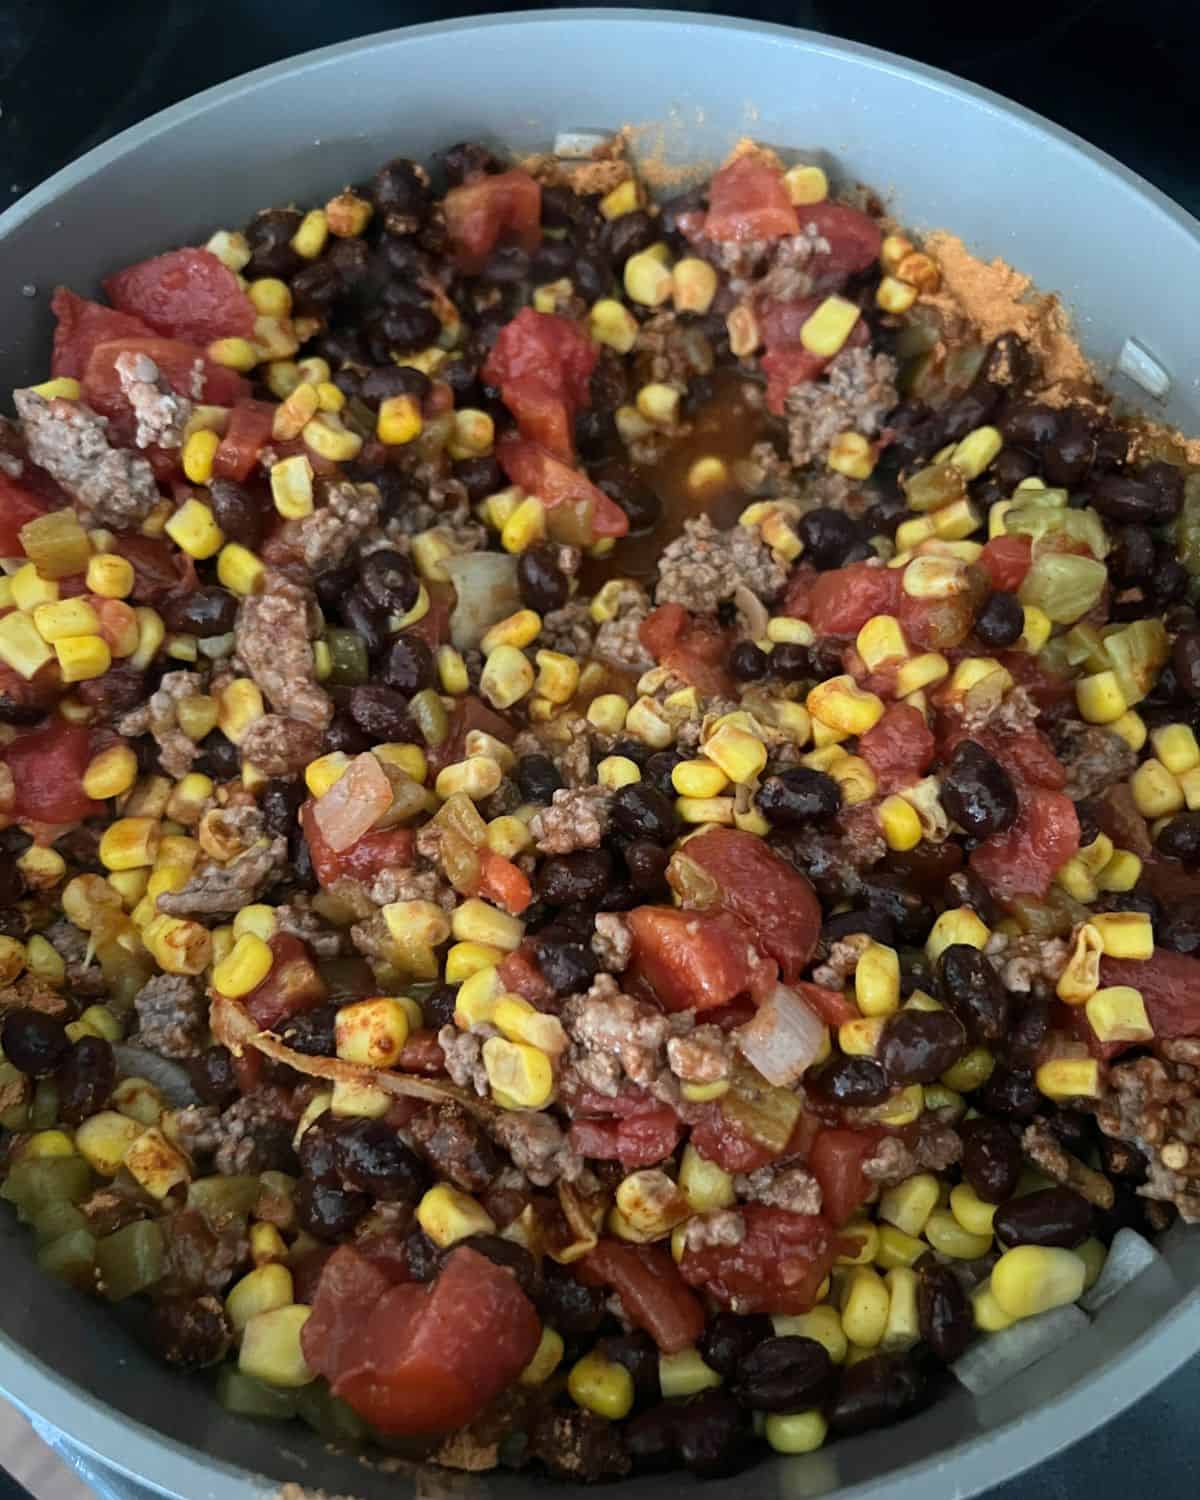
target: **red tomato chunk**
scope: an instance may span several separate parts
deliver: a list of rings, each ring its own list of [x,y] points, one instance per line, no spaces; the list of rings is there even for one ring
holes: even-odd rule
[[[629,1321],[649,1334],[663,1353],[676,1353],[694,1344],[703,1330],[706,1319],[700,1301],[689,1289],[668,1251],[661,1246],[627,1244],[604,1238],[580,1263],[578,1276],[585,1284],[609,1286],[616,1292]]]
[[[901,570],[856,563],[847,567],[820,574],[813,583],[807,599],[807,618],[819,635],[854,636],[868,620],[878,614],[893,614],[897,612],[902,596]],[[788,609],[789,614],[797,614],[797,609]]]
[[[857,1131],[842,1129],[821,1129],[809,1150],[807,1165],[819,1182],[822,1190],[822,1214],[835,1227],[842,1226],[865,1201],[874,1186],[863,1174],[862,1165],[874,1152],[883,1132],[879,1130]]]
[[[539,444],[508,434],[497,444],[497,456],[510,481],[540,498],[548,510],[567,503],[579,513],[584,528],[594,538],[624,536],[628,531],[628,519],[623,510],[581,472]]]
[[[79,296],[67,288],[59,286],[54,293],[50,306],[56,318],[51,369],[52,376],[82,379],[93,351],[102,342],[153,337],[155,331],[141,319]]]
[[[683,1128],[673,1110],[668,1105],[657,1105],[652,1102],[643,1111],[618,1118],[576,1118],[569,1129],[570,1146],[585,1156],[597,1159],[619,1161],[626,1172],[656,1165],[672,1155],[683,1133]]]
[[[985,841],[970,853],[970,866],[999,901],[1008,901],[1019,895],[1046,896],[1057,870],[1079,850],[1079,823],[1074,804],[1063,794],[1037,787],[1019,787],[1020,809],[1017,819],[1008,830]]]
[[[391,867],[407,868],[413,864],[415,852],[415,835],[412,829],[395,829],[367,833],[349,848],[339,853],[334,852],[322,837],[313,814],[313,804],[308,800],[301,809],[301,824],[318,881],[326,887],[342,876],[368,882],[384,869]]]
[[[249,476],[263,447],[271,440],[276,407],[270,403],[250,399],[239,401],[233,408],[224,434],[214,456],[213,471],[219,477],[243,482]]]
[[[800,227],[796,209],[791,202],[781,171],[759,156],[745,155],[730,163],[715,174],[710,183],[708,212],[704,224],[704,233],[711,239],[724,242],[760,241],[798,234]]]
[[[776,965],[757,953],[748,927],[726,912],[687,912],[673,908],[645,906],[630,912],[628,919],[633,938],[632,973],[649,984],[668,1011],[707,1010],[726,1005],[741,994],[764,995],[776,979]]]
[[[50,507],[38,495],[21,483],[0,470],[0,557],[20,557],[24,551],[20,538],[20,528],[29,521],[45,514]]]
[[[262,1029],[274,1027],[282,1020],[322,1004],[327,997],[327,988],[319,973],[306,945],[299,939],[289,934],[276,934],[269,941],[274,961],[271,970],[261,984],[244,998],[243,1006]]]
[[[518,169],[505,173],[483,176],[452,189],[446,195],[443,204],[447,232],[461,270],[471,275],[480,271],[492,250],[505,238],[509,237],[524,250],[531,252],[536,249],[540,240],[541,187],[529,174]]]
[[[206,249],[190,247],[168,252],[127,268],[104,281],[105,291],[116,309],[141,319],[156,332],[203,345],[220,338],[233,336],[250,337],[254,332],[255,308],[233,274],[216,256]]]
[[[1101,959],[1101,984],[1105,986],[1124,985],[1134,987],[1142,993],[1148,1017],[1157,1037],[1169,1039],[1200,1036],[1200,959],[1157,947],[1150,959],[1143,961],[1106,958]]]
[[[639,627],[639,639],[648,652],[663,666],[668,668],[703,693],[722,695],[729,693],[730,684],[725,665],[731,645],[726,634],[714,620],[692,615],[678,603],[667,603],[652,611]]]
[[[0,753],[12,776],[14,784],[13,814],[18,818],[53,824],[66,824],[98,815],[104,811],[104,804],[89,798],[83,790],[82,777],[91,756],[89,731],[84,727],[57,720],[46,727],[19,734]]]
[[[912,784],[923,776],[934,759],[936,744],[922,714],[915,708],[905,703],[888,708],[877,724],[859,738],[858,754],[864,758],[874,771],[881,791],[890,792]]]
[[[685,1250],[679,1269],[688,1285],[703,1289],[717,1300],[741,1313],[801,1313],[816,1304],[819,1288],[839,1252],[839,1239],[825,1215],[802,1215],[753,1203],[741,1206],[746,1233],[741,1243]]]
[[[515,417],[522,435],[569,463],[574,453],[573,426],[577,413],[589,404],[589,382],[599,351],[580,325],[566,318],[525,308],[501,330],[497,342],[482,371],[485,382],[500,389],[504,402]]]

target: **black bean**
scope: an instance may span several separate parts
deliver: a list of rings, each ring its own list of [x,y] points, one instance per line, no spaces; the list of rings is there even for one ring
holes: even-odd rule
[[[0,692],[0,724],[19,726],[35,724],[45,716],[45,709],[35,706],[20,704],[9,692]]]
[[[1156,837],[1156,846],[1159,853],[1170,858],[1178,859],[1186,866],[1194,868],[1200,863],[1200,812],[1182,812],[1171,817],[1161,829]]]
[[[413,723],[408,711],[408,700],[398,689],[382,685],[363,684],[346,690],[348,712],[355,723],[374,743],[402,742],[414,739]]]
[[[438,1029],[453,1022],[457,992],[455,987],[443,984],[438,986],[421,1000],[421,1009],[426,1025]]]
[[[419,586],[412,564],[406,556],[390,548],[383,548],[370,553],[361,564],[360,571],[361,584],[371,602],[380,609],[395,614],[404,614],[416,603]]]
[[[632,883],[639,892],[658,891],[663,884],[669,859],[668,851],[662,846],[647,839],[637,839],[630,842],[623,850],[623,857]]]
[[[654,1472],[671,1467],[678,1458],[678,1419],[681,1408],[673,1403],[666,1402],[632,1416],[623,1428],[626,1449],[638,1471]]]
[[[1179,632],[1172,647],[1171,662],[1180,692],[1190,699],[1200,700],[1200,630],[1190,629]]]
[[[1150,596],[1156,608],[1161,610],[1183,598],[1190,581],[1190,576],[1181,562],[1171,555],[1159,555],[1149,584]]]
[[[250,276],[288,277],[301,265],[301,258],[289,243],[299,227],[302,216],[299,211],[292,209],[267,209],[257,214],[246,227],[245,234],[251,250],[251,258],[246,269]]]
[[[304,1055],[331,1057],[336,1053],[335,1029],[337,1006],[325,1005],[290,1016],[279,1024],[280,1040],[289,1048]]]
[[[304,788],[299,782],[283,778],[271,778],[264,786],[259,800],[265,831],[273,836],[287,836],[295,825],[297,815],[304,796]]]
[[[371,195],[378,210],[384,215],[392,233],[415,229],[428,213],[432,197],[427,181],[414,162],[403,158],[397,158],[385,164],[376,174],[371,185]]]
[[[1006,446],[994,461],[989,474],[996,482],[1002,495],[1009,496],[1023,480],[1032,476],[1037,471],[1037,463],[1030,455],[1016,448]]]
[[[547,1258],[543,1263],[543,1280],[535,1303],[544,1321],[565,1336],[578,1336],[594,1333],[604,1320],[606,1292],[602,1288],[585,1286],[577,1280],[570,1270]]]
[[[231,1053],[222,1045],[216,1044],[207,1048],[196,1057],[189,1060],[186,1066],[193,1086],[202,1103],[225,1107],[237,1098],[239,1091]]]
[[[981,1116],[963,1123],[959,1130],[964,1145],[961,1165],[964,1178],[979,1198],[988,1203],[1002,1203],[1014,1193],[1022,1168],[1022,1154],[1019,1141],[1012,1131],[999,1121]]]
[[[828,507],[821,507],[806,513],[797,524],[797,530],[805,550],[805,559],[821,570],[833,569],[841,566],[849,550],[859,538],[854,522],[844,512]]]
[[[645,1331],[635,1330],[631,1333],[604,1338],[597,1344],[598,1351],[604,1358],[625,1368],[633,1379],[636,1402],[640,1405],[661,1401],[662,1395],[659,1377],[659,1352],[652,1338]]]
[[[518,245],[502,244],[490,254],[480,274],[481,280],[494,286],[515,287],[527,281],[530,275],[530,255]]]
[[[43,1077],[53,1072],[64,1061],[71,1046],[62,1021],[41,1011],[28,1007],[19,1007],[5,1012],[0,1033],[0,1044],[7,1060],[22,1072],[32,1077]]]
[[[1021,603],[1014,593],[997,590],[990,594],[975,622],[975,633],[982,644],[993,649],[1001,649],[1014,645],[1024,631],[1024,613]]]
[[[338,1186],[328,1182],[315,1182],[306,1175],[301,1180],[296,1193],[296,1210],[299,1224],[320,1241],[333,1242],[346,1238],[370,1209],[371,1199],[367,1194]]]
[[[999,1241],[1007,1247],[1019,1245],[1047,1246],[1072,1249],[1088,1237],[1091,1230],[1092,1212],[1090,1204],[1079,1194],[1066,1187],[1055,1186],[1012,1198],[996,1211],[993,1221],[994,1231]]]
[[[612,277],[607,264],[598,251],[594,254],[581,254],[575,263],[573,280],[576,292],[590,303],[609,295],[612,289]]]
[[[558,549],[554,544],[545,543],[521,553],[517,565],[518,583],[523,603],[529,608],[543,615],[560,608],[566,603],[569,592],[568,579],[559,566]]]
[[[766,1314],[741,1315],[721,1310],[710,1319],[698,1342],[698,1346],[704,1361],[726,1379],[732,1379],[740,1361],[773,1335],[773,1324]]]
[[[578,850],[568,854],[548,857],[538,865],[535,880],[535,893],[550,905],[594,907],[604,894],[612,875],[612,856],[605,848]]]
[[[812,820],[832,817],[840,810],[842,803],[841,787],[830,775],[804,767],[789,767],[765,779],[759,790],[757,800],[759,810],[773,826],[786,828],[799,826]]]
[[[674,790],[672,776],[674,768],[686,758],[683,753],[675,749],[654,752],[642,761],[642,784],[672,800],[677,795]]]
[[[776,645],[768,658],[768,669],[771,676],[786,681],[793,681],[820,675],[814,669],[813,660],[810,649],[798,644],[785,642]]]
[[[1080,483],[1089,471],[1095,449],[1095,438],[1091,424],[1077,408],[1065,408],[1062,412],[1054,435],[1043,443],[1041,450],[1042,475],[1051,485],[1072,488]]]
[[[942,800],[948,814],[973,838],[984,839],[1010,828],[1018,815],[1018,800],[1011,776],[982,746],[971,740],[963,740],[956,748],[943,778],[941,789]]]
[[[1155,945],[1180,953],[1193,955],[1200,954],[1200,902],[1192,900],[1169,906],[1162,921],[1154,926]]]
[[[334,1139],[334,1157],[337,1169],[344,1183],[382,1202],[416,1203],[429,1183],[429,1175],[424,1165],[393,1129],[380,1120],[361,1119],[349,1122],[340,1129]]]
[[[159,604],[159,611],[167,628],[172,631],[191,634],[203,639],[225,634],[232,630],[237,613],[238,601],[230,591],[216,586],[204,586],[188,594],[170,594]]]
[[[943,951],[938,964],[938,996],[961,1020],[972,1038],[978,1041],[998,1041],[1004,1036],[1008,1021],[1009,1001],[1002,981],[990,961],[976,948],[962,943],[950,945]]]
[[[319,315],[325,313],[342,294],[344,287],[336,266],[330,261],[324,259],[310,262],[292,276],[290,286],[296,311]]]
[[[614,501],[627,516],[630,535],[640,535],[653,529],[662,519],[664,505],[654,490],[623,465],[611,465],[608,472],[596,478],[597,486]]]
[[[307,1128],[301,1138],[297,1153],[301,1171],[305,1177],[316,1183],[339,1184],[340,1172],[337,1161],[336,1148],[337,1135],[345,1123],[327,1114],[321,1116]]]
[[[1092,1117],[1078,1110],[1061,1107],[1048,1114],[1046,1122],[1049,1130],[1065,1149],[1077,1156],[1082,1156],[1090,1153],[1094,1137]]]
[[[1024,1067],[997,1066],[979,1091],[979,1106],[988,1113],[1021,1121],[1030,1120],[1036,1115],[1043,1100],[1035,1085],[1032,1069]]]
[[[664,845],[671,843],[679,834],[679,821],[675,807],[668,797],[643,781],[620,788],[613,797],[611,804],[611,821],[615,830],[631,838],[645,839]]]
[[[472,142],[460,142],[447,149],[441,160],[443,172],[451,186],[461,185],[470,178],[502,172],[505,168],[494,153],[480,143]]]
[[[907,1009],[890,1016],[884,1024],[877,1055],[888,1082],[894,1085],[934,1082],[967,1051],[967,1037],[962,1023],[947,1011],[926,1011]]]
[[[589,946],[579,942],[544,941],[539,935],[536,951],[537,964],[542,976],[551,987],[557,997],[577,993],[587,989],[599,970],[598,960]]]
[[[232,1346],[234,1334],[221,1298],[210,1295],[179,1295],[161,1298],[154,1303],[149,1311],[146,1333],[152,1348],[167,1363],[186,1369],[206,1368],[222,1360]]]
[[[877,1061],[865,1056],[839,1055],[807,1074],[805,1079],[806,1087],[823,1099],[843,1106],[871,1106],[884,1102],[890,1094],[890,1088],[883,1069]]]
[[[1021,1067],[1033,1067],[1050,1027],[1050,1011],[1047,1001],[1029,997],[1011,1027],[1005,1046],[1006,1059],[1009,1063]]]
[[[1101,1136],[1098,1144],[1101,1165],[1105,1174],[1111,1178],[1123,1179],[1135,1185],[1143,1184],[1148,1176],[1149,1164],[1148,1159],[1141,1149],[1132,1143]]]
[[[657,221],[644,211],[637,210],[607,222],[603,235],[606,251],[614,267],[621,268],[629,257],[647,249],[659,236]]]
[[[750,640],[744,640],[735,644],[729,656],[729,668],[732,676],[739,681],[753,681],[765,676],[770,668],[770,658],[760,647]]]
[[[111,1044],[103,1038],[84,1036],[75,1043],[57,1069],[56,1077],[59,1099],[59,1116],[67,1124],[78,1125],[108,1104],[116,1079],[116,1064]],[[15,1062],[9,1049],[6,1028],[4,1034],[4,1048],[9,1060]]]
[[[218,525],[226,540],[236,542],[252,550],[257,550],[265,537],[265,514],[263,504],[245,487],[231,480],[217,478],[210,483],[208,502]]]
[[[512,1272],[521,1289],[530,1300],[536,1302],[542,1287],[542,1279],[538,1264],[533,1255],[521,1245],[493,1234],[472,1235],[463,1243],[495,1264]]]
[[[873,1355],[842,1369],[837,1391],[828,1409],[829,1426],[838,1435],[852,1435],[890,1424],[905,1415],[918,1404],[924,1393],[924,1382],[916,1365],[906,1356]]]
[[[1108,560],[1110,576],[1124,584],[1142,583],[1147,580],[1154,566],[1155,559],[1154,540],[1151,532],[1145,525],[1132,524],[1121,527],[1116,533],[1114,548]]]
[[[1008,407],[998,422],[1001,433],[1007,442],[1028,450],[1037,451],[1056,437],[1062,422],[1062,413],[1060,409],[1033,403],[1017,403]]]
[[[917,1296],[919,1329],[922,1338],[936,1357],[945,1364],[952,1364],[965,1350],[973,1333],[973,1318],[970,1304],[961,1283],[950,1269],[927,1258],[920,1270]]]
[[[405,697],[410,697],[433,684],[435,672],[433,655],[429,646],[419,637],[409,634],[401,634],[392,641],[383,665],[382,675],[387,684]]]
[[[325,259],[336,273],[344,290],[356,287],[367,279],[371,268],[371,254],[366,242],[357,238],[344,237],[334,240],[325,253]]]
[[[751,1440],[751,1429],[748,1414],[729,1396],[719,1390],[710,1390],[701,1394],[679,1410],[676,1423],[677,1440],[681,1459],[686,1467],[702,1477],[714,1477],[735,1472],[746,1460]]]
[[[822,1404],[834,1384],[834,1365],[824,1345],[814,1339],[797,1336],[770,1337],[738,1361],[731,1391],[744,1406],[766,1412],[793,1412]]]
[[[1090,488],[1091,503],[1105,519],[1121,523],[1139,523],[1151,526],[1169,521],[1177,515],[1182,499],[1182,490],[1160,483],[1156,474],[1147,478],[1146,470],[1103,475]]]
[[[454,465],[453,476],[466,487],[468,499],[473,503],[478,503],[503,487],[504,477],[498,461],[494,457],[486,456],[462,460]]]
[[[515,771],[516,781],[524,800],[545,805],[550,803],[555,792],[563,788],[563,780],[555,764],[548,756],[538,753],[524,755],[518,760]]]
[[[376,342],[383,348],[385,355],[411,353],[427,347],[436,340],[441,331],[441,324],[431,309],[416,301],[407,301],[399,305],[386,308],[372,318],[369,329],[373,349]],[[385,359],[379,359],[378,363],[383,364]]]
[[[220,729],[214,729],[199,742],[200,759],[193,768],[202,771],[219,781],[229,781],[240,774],[241,759],[239,749]]]

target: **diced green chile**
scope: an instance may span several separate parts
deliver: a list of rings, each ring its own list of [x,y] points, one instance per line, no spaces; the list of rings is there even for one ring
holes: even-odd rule
[[[97,1241],[95,1255],[102,1291],[112,1301],[120,1301],[152,1287],[162,1276],[164,1261],[164,1237],[160,1224],[154,1220],[140,1220]]]
[[[82,1156],[36,1158],[16,1163],[0,1191],[0,1198],[17,1205],[22,1221],[27,1221],[48,1205],[57,1202],[79,1203],[90,1193],[93,1181],[91,1168]]]
[[[39,1270],[82,1289],[92,1288],[95,1277],[95,1257],[97,1241],[87,1229],[76,1229],[49,1242],[40,1249],[36,1257]]]
[[[232,1176],[213,1176],[196,1180],[189,1184],[187,1195],[187,1205],[200,1211],[213,1224],[231,1218],[248,1216],[253,1212],[261,1191],[261,1182],[257,1176],[236,1175]]]
[[[334,686],[355,686],[365,684],[369,679],[369,664],[366,642],[358,632],[345,627],[328,627],[325,633],[325,639],[329,649],[331,663],[328,684]]]
[[[218,1371],[216,1383],[217,1400],[226,1410],[242,1416],[280,1420],[291,1420],[297,1415],[293,1392],[274,1389],[244,1374],[233,1365],[225,1364]]]

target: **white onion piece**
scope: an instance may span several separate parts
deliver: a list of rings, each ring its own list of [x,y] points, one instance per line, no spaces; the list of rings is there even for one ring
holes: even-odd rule
[[[449,620],[452,644],[459,650],[475,648],[488,628],[522,608],[517,576],[518,559],[514,555],[491,552],[476,552],[446,559],[443,566],[456,592],[456,603]]]
[[[1005,1385],[1011,1379],[1066,1344],[1090,1326],[1087,1316],[1074,1304],[1053,1309],[1020,1321],[1008,1328],[981,1338],[952,1367],[955,1375],[963,1385],[977,1397],[985,1396]]]
[[[753,1019],[733,1033],[742,1054],[771,1085],[786,1087],[795,1083],[819,1055],[826,1040],[826,1026],[795,992],[783,985],[776,985]]]
[[[593,131],[560,131],[554,138],[553,153],[556,157],[573,160],[586,159],[590,158],[594,150],[605,145],[612,137],[611,132]]]
[[[1079,1305],[1089,1313],[1094,1313],[1152,1265],[1162,1259],[1159,1252],[1142,1236],[1130,1228],[1122,1228],[1115,1235],[1097,1281],[1079,1300]]]
[[[112,1048],[120,1076],[144,1078],[159,1090],[172,1108],[183,1108],[200,1102],[187,1071],[182,1065],[140,1046],[127,1043],[116,1043]]]

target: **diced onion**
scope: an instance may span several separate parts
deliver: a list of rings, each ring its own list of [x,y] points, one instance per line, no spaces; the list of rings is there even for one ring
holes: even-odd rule
[[[553,154],[561,159],[578,160],[591,158],[594,151],[605,146],[611,139],[611,133],[596,131],[561,131],[554,137]]]
[[[1075,554],[1048,552],[1035,559],[1019,590],[1020,601],[1024,605],[1041,608],[1054,623],[1071,624],[1086,614],[1099,602],[1108,579],[1107,570],[1101,562]]]
[[[459,650],[477,648],[483,635],[492,625],[518,611],[522,606],[517,577],[518,559],[513,555],[491,552],[477,552],[445,559],[442,565],[456,591],[456,604],[449,621],[452,645]]]
[[[783,985],[776,985],[753,1019],[734,1033],[737,1045],[742,1054],[769,1083],[781,1087],[793,1085],[821,1053],[827,1039],[825,1025],[795,992]]]
[[[1158,1251],[1142,1236],[1132,1229],[1122,1228],[1114,1235],[1106,1260],[1095,1283],[1080,1299],[1080,1305],[1089,1313],[1095,1313],[1149,1267],[1162,1259]]]
[[[978,1398],[999,1389],[1014,1377],[1066,1344],[1089,1327],[1088,1317],[1074,1304],[1050,1310],[1023,1320],[1002,1331],[981,1337],[953,1366],[953,1372],[962,1384]]]

